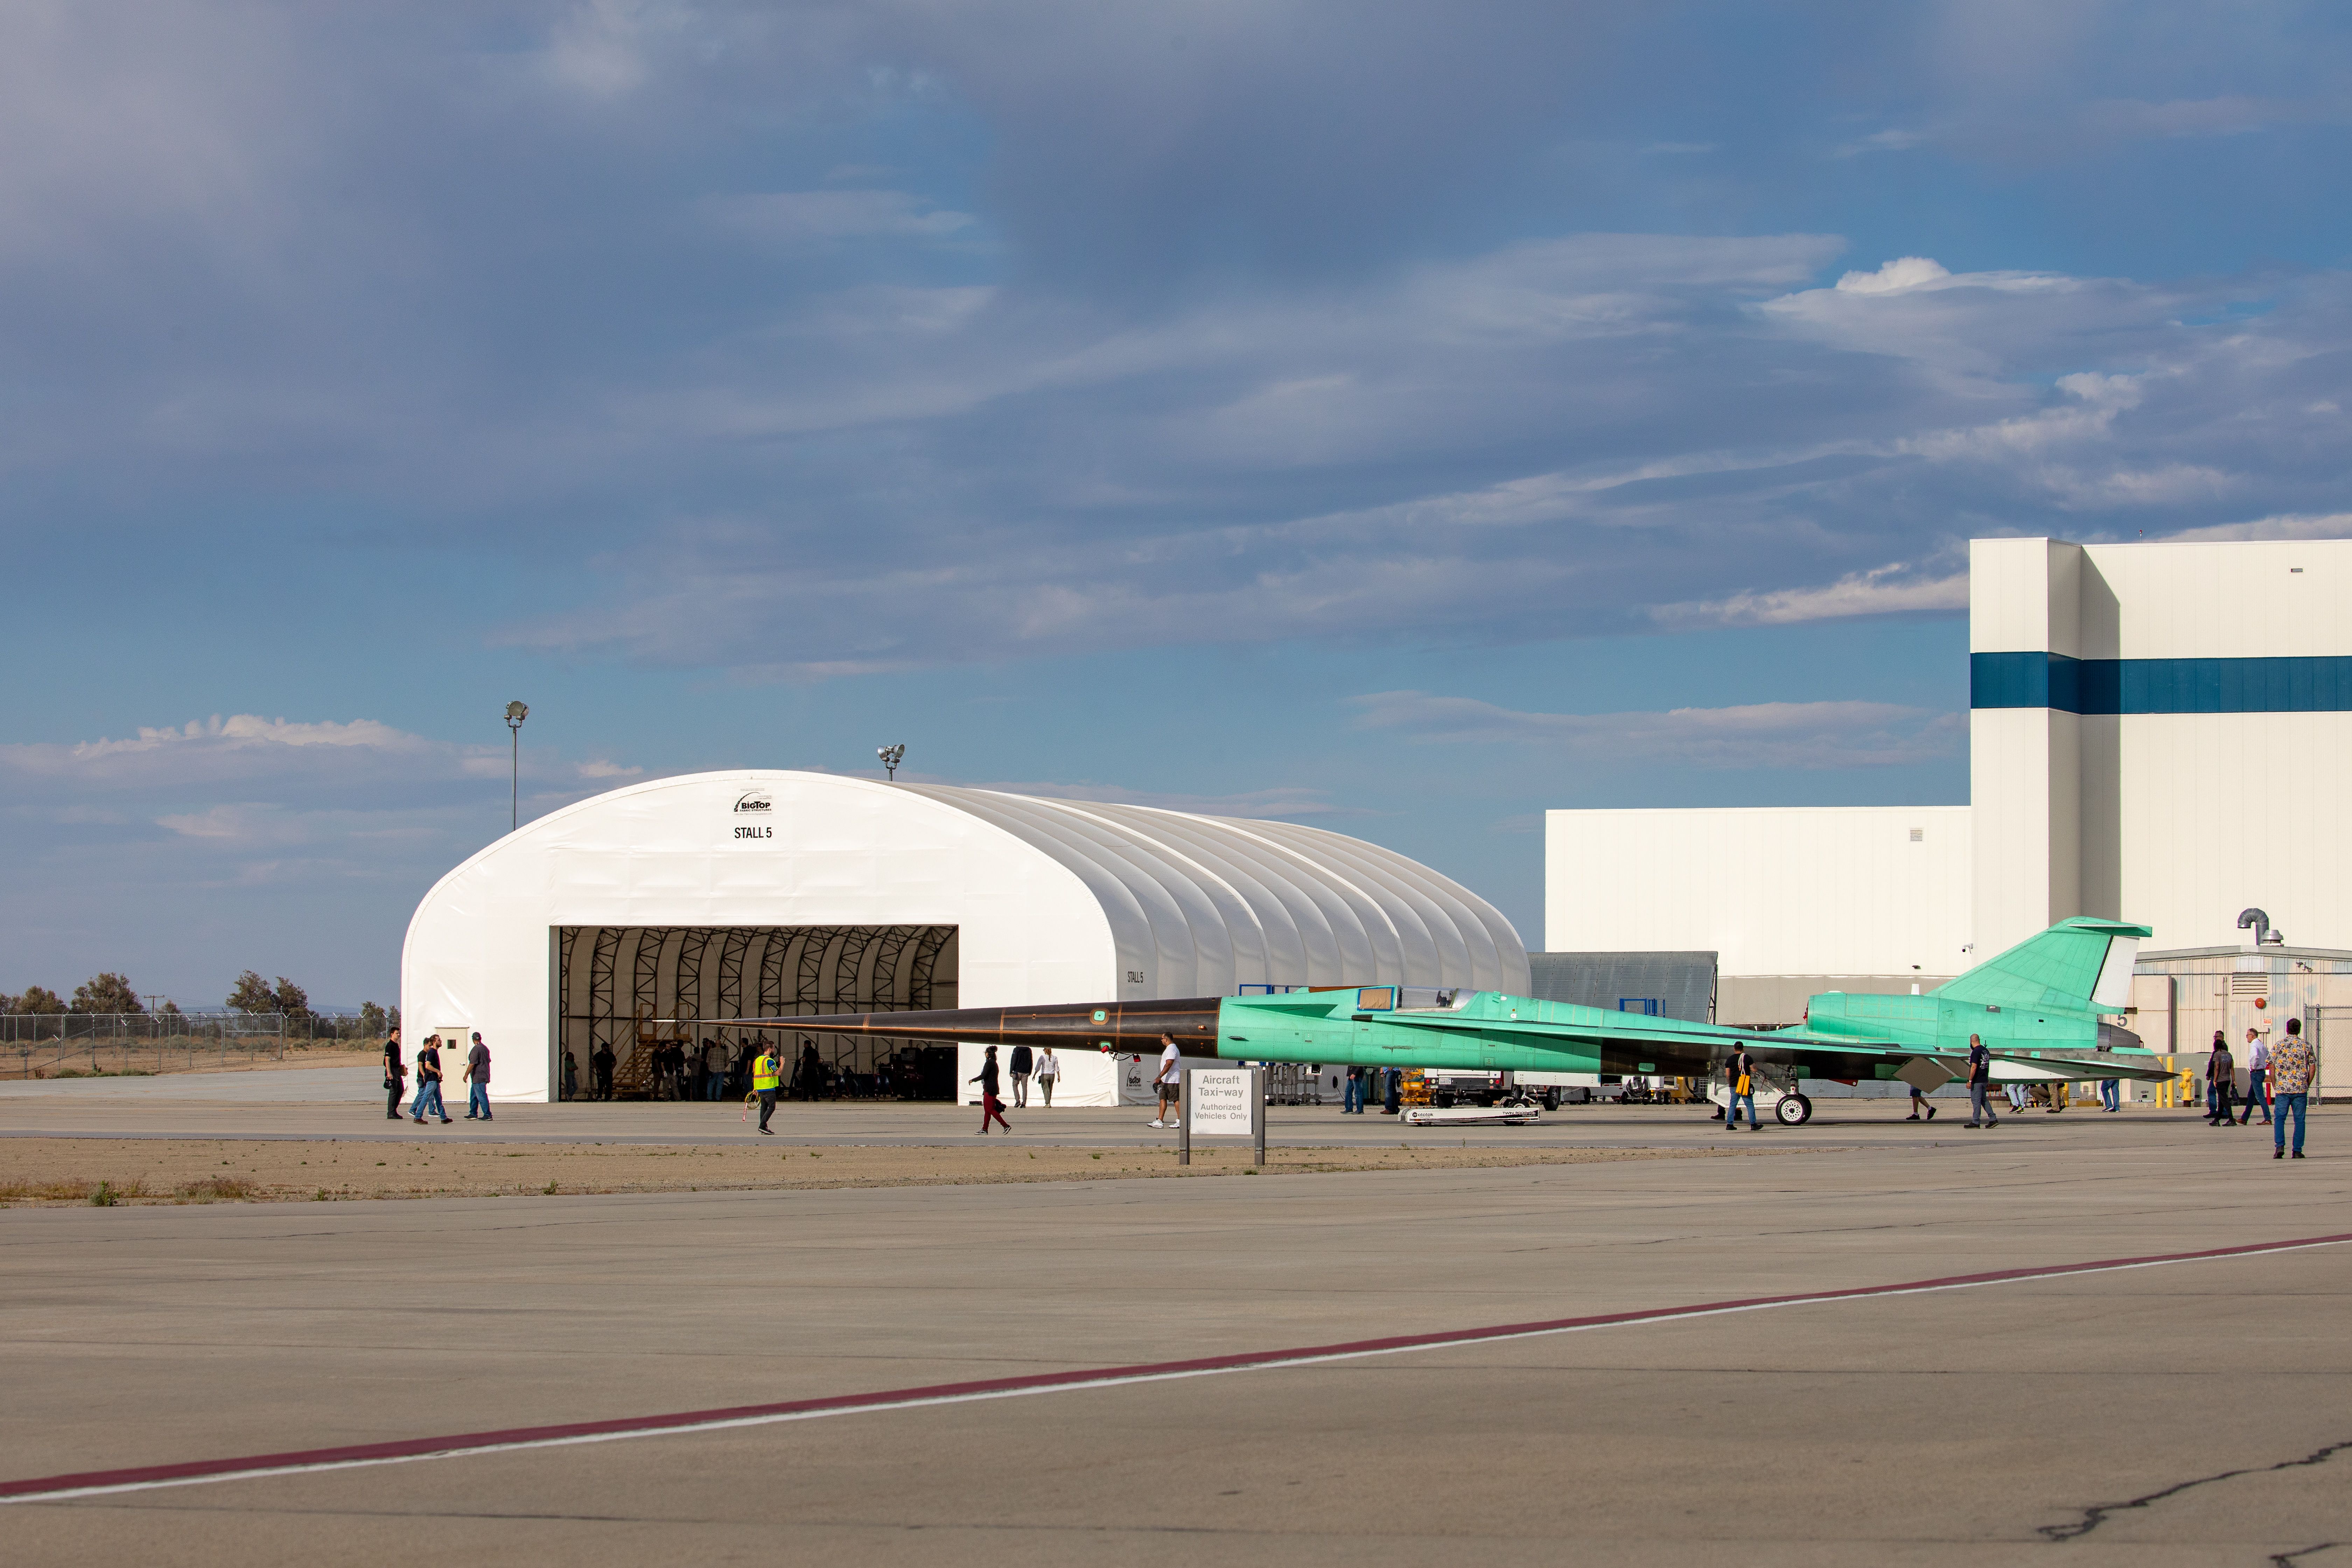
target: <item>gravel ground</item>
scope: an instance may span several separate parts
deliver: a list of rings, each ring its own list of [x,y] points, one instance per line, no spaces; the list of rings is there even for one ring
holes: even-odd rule
[[[440,1146],[411,1142],[62,1138],[0,1140],[0,1205],[163,1204],[935,1185],[1109,1179],[1579,1164],[1652,1159],[1733,1158],[1793,1150],[1494,1148],[1278,1148],[1261,1169],[1245,1147],[1198,1148],[1190,1167],[1179,1166],[1172,1150],[935,1145],[802,1147],[471,1143]]]

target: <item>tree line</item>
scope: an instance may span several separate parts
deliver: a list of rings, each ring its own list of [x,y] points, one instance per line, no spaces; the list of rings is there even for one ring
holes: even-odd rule
[[[43,1015],[144,1015],[148,1010],[125,973],[103,971],[75,988],[69,1000],[42,985],[29,985],[20,994],[0,993],[0,1014]],[[277,975],[274,985],[253,969],[242,971],[224,1005],[235,1012],[308,1016],[312,1013],[305,989],[289,977]],[[360,1010],[363,1029],[378,1034],[397,1022],[398,1010],[366,1002]],[[160,1016],[178,1016],[182,1010],[168,999],[153,1011]]]

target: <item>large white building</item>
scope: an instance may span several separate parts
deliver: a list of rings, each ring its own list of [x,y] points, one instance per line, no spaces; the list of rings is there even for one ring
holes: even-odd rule
[[[2154,927],[2153,951],[2244,945],[2238,913],[2256,906],[2297,946],[2352,950],[2352,859],[2342,798],[2352,754],[2352,541],[2083,545],[2052,539],[1975,540],[1970,548],[1970,803],[1928,808],[1552,811],[1546,821],[1546,949],[1712,948],[1720,953],[1719,1017],[1761,1022],[1811,988],[1934,983],[2058,920],[2078,914],[2137,920]]]
[[[566,1052],[582,1084],[600,1046],[620,1059],[668,1031],[655,1021],[1234,994],[1243,985],[1391,984],[1528,990],[1529,967],[1519,936],[1486,900],[1425,867],[1367,842],[1291,824],[795,772],[746,771],[677,776],[625,788],[554,812],[495,842],[442,878],[415,911],[403,954],[402,1010],[408,1041],[482,1032],[492,1047],[494,1099],[551,1099]],[[1116,1102],[1113,1062],[1066,1052],[1057,1104]],[[870,1067],[871,1047],[819,1037],[824,1055]]]

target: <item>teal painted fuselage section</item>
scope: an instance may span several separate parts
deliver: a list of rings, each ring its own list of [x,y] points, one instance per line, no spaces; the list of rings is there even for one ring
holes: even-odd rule
[[[2127,1047],[2101,1053],[2099,1018],[2089,1012],[2044,1006],[2022,1011],[1934,996],[1829,993],[1815,996],[1805,1026],[1781,1030],[1748,1030],[1483,992],[1447,1008],[1379,1008],[1361,1004],[1366,992],[1354,989],[1226,999],[1220,1009],[1217,1055],[1231,1059],[1448,1069],[1704,1076],[1744,1045],[1769,1061],[1785,1061],[1808,1076],[1845,1079],[1890,1079],[1913,1057],[1963,1058],[1974,1034],[1996,1053],[2011,1058],[2078,1061],[2095,1055],[2144,1066],[2148,1053]]]
[[[1227,999],[1220,1013],[1218,1055],[1225,1058],[1406,1068],[1573,1072],[1604,1071],[1600,1046],[1528,1026],[1584,1026],[1675,1023],[1493,993],[1475,993],[1457,1009],[1360,1012],[1357,989]]]

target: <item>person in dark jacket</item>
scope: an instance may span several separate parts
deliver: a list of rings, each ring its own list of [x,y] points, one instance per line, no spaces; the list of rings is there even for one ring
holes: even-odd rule
[[[411,1110],[412,1119],[421,1124],[425,1122],[428,1110],[445,1124],[451,1121],[443,1104],[441,1084],[443,1076],[438,1047],[439,1036],[427,1036],[416,1055],[415,1061],[417,1086]]]
[[[1972,1130],[1981,1125],[1987,1128],[1999,1125],[1999,1118],[1989,1102],[1990,1058],[1979,1037],[1971,1034],[1967,1057],[1968,1087],[1970,1099],[1970,1119],[1965,1125]]]
[[[1751,1132],[1760,1131],[1753,1093],[1755,1063],[1751,1054],[1743,1046],[1732,1058],[1728,1070],[1729,1079],[1726,1112],[1726,1131],[1737,1131],[1741,1107],[1745,1105]]]
[[[1025,1044],[1017,1044],[1012,1049],[1009,1062],[1013,1094],[1013,1104],[1014,1108],[1026,1109],[1026,1092],[1032,1074],[1034,1057],[1031,1047]]]
[[[2209,1124],[2217,1126],[2234,1125],[2233,1101],[2235,1083],[2235,1061],[2221,1033],[2218,1031],[2206,1070],[2209,1090]]]
[[[1002,1102],[998,1097],[999,1086],[999,1069],[996,1058],[996,1046],[986,1046],[981,1071],[967,1081],[981,1084],[982,1092],[982,1123],[977,1131],[979,1135],[987,1135],[992,1118],[1009,1134],[1011,1130],[1002,1114]]]
[[[383,1083],[387,1092],[387,1117],[393,1120],[401,1119],[400,1102],[403,1097],[407,1069],[403,1058],[399,1027],[395,1026],[390,1032],[383,1048]]]

